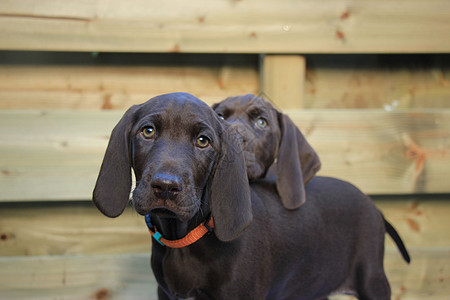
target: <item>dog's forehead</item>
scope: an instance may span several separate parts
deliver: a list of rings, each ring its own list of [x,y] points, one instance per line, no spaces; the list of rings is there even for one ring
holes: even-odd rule
[[[229,109],[234,112],[239,111],[237,112],[242,112],[251,110],[257,107],[258,108],[263,109],[268,111],[274,109],[273,105],[269,102],[261,98],[254,95],[249,94],[249,95],[230,97],[224,100],[221,104],[223,104],[225,108]]]
[[[193,95],[185,93],[171,93],[154,97],[141,105],[140,112],[141,116],[152,114],[157,114],[167,118],[171,118],[182,117],[182,119],[188,119],[192,120],[199,119],[210,119],[210,116],[215,116],[215,114],[207,104]]]

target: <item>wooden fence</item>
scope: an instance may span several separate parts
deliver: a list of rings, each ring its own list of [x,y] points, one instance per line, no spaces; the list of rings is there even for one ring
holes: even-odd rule
[[[233,95],[262,93],[293,119],[319,154],[323,163],[320,175],[337,177],[350,181],[374,198],[376,204],[400,232],[412,256],[412,265],[405,265],[391,240],[387,239],[385,267],[393,290],[393,299],[446,299],[450,293],[450,242],[448,217],[450,213],[450,67],[450,2],[445,0],[345,1],[257,1],[253,0],[207,1],[94,1],[17,0],[0,2],[0,299],[156,299],[155,282],[149,266],[151,240],[142,217],[129,208],[118,219],[109,219],[100,214],[89,201],[110,132],[127,107],[163,93],[179,91],[189,92],[211,104]]]

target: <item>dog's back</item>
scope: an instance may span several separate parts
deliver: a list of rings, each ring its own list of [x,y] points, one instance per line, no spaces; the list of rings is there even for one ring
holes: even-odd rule
[[[351,184],[334,178],[324,177],[315,177],[306,186],[307,201],[298,210],[287,210],[280,204],[274,182],[269,179],[262,179],[252,183],[252,201],[255,217],[253,223],[244,234],[242,240],[249,253],[259,252],[262,246],[270,249],[272,259],[258,272],[265,273],[265,268],[271,269],[271,288],[266,299],[289,299],[298,298],[313,299],[326,296],[330,294],[344,292],[359,296],[363,299],[389,299],[390,291],[389,285],[383,270],[384,237],[385,233],[383,218],[370,199]],[[261,236],[258,240],[245,237],[251,236]]]

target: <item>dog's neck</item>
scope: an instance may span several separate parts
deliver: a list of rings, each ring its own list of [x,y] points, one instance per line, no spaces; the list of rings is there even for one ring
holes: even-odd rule
[[[151,215],[153,224],[158,230],[164,238],[172,240],[183,238],[189,231],[189,222],[183,222],[177,218],[173,218],[161,217],[157,215]]]
[[[189,222],[181,221],[179,218],[163,217],[153,214],[151,214],[152,225],[156,227],[157,231],[160,233],[163,238],[170,240],[176,240],[184,238],[192,230],[201,224],[201,223],[206,221],[206,218],[202,215],[198,214],[191,219]]]

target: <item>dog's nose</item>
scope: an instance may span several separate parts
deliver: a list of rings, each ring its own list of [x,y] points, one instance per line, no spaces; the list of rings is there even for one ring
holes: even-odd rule
[[[178,193],[182,191],[182,181],[178,176],[169,174],[162,173],[158,173],[153,176],[150,182],[152,188],[155,195],[159,198],[171,198],[175,197]]]

